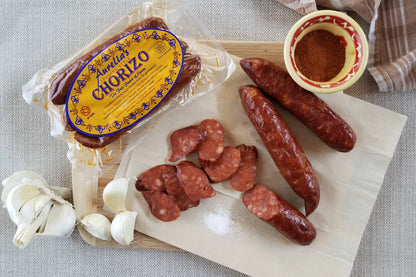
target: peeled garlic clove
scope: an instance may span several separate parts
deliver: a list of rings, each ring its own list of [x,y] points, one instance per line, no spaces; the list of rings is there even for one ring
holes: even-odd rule
[[[75,227],[77,217],[75,211],[71,206],[67,205],[62,205],[55,202],[52,207],[44,227],[40,228],[41,229],[37,232],[41,235],[48,236],[66,236],[72,233]]]
[[[37,218],[30,224],[29,225],[25,224],[20,224],[13,239],[13,241],[19,248],[23,248],[27,246],[32,240],[35,236],[37,231],[42,224],[47,220],[52,204],[50,201],[48,204],[44,206],[44,207]]]
[[[20,214],[24,223],[29,224],[39,215],[43,208],[47,203],[51,201],[51,197],[50,197],[46,195],[40,194],[28,200],[20,209]]]
[[[107,184],[103,191],[103,200],[105,205],[114,212],[118,212],[126,210],[126,201],[127,193],[130,182],[135,181],[133,178],[118,178],[113,180]]]
[[[19,224],[22,220],[21,216],[19,212],[21,208],[27,201],[36,196],[40,194],[40,192],[37,187],[30,185],[21,184],[21,185],[16,186],[12,189],[10,191],[7,196],[6,203],[6,207],[9,213],[10,218],[15,224]]]
[[[109,219],[103,215],[96,213],[95,213],[84,216],[81,222],[81,223],[84,229],[89,233],[98,239],[110,241],[112,240],[111,233],[111,224]]]
[[[7,197],[10,191],[15,187],[19,185],[24,184],[36,186],[38,186],[42,184],[45,185],[47,184],[46,180],[40,175],[32,171],[28,171],[22,170],[24,171],[18,171],[14,173],[10,176],[2,181],[3,188],[1,196],[1,199],[5,205],[7,198]]]
[[[114,240],[120,244],[125,245],[129,245],[132,241],[134,237],[134,233],[135,219],[137,215],[137,212],[133,212],[127,210],[116,214],[111,224],[111,234]]]

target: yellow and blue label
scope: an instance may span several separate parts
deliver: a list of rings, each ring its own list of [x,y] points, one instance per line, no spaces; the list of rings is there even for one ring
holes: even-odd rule
[[[159,29],[144,29],[130,34],[109,45],[102,51],[92,58],[83,68],[73,82],[67,97],[66,106],[66,113],[68,120],[74,129],[89,136],[104,136],[116,133],[138,122],[154,110],[167,96],[175,84],[181,72],[183,63],[183,51],[180,42],[176,36],[168,31]]]

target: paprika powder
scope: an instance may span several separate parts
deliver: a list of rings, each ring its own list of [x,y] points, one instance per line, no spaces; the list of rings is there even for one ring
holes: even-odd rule
[[[311,80],[319,82],[325,82],[330,80],[336,76],[343,68],[345,61],[345,47],[340,38],[328,31],[319,29],[306,34],[296,45],[294,55],[297,68],[304,76]]]

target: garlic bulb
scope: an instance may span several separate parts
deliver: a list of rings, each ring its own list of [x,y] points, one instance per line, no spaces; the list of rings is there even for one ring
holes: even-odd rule
[[[81,223],[84,229],[89,233],[98,239],[110,241],[112,239],[111,234],[111,224],[109,219],[103,215],[96,213],[95,213],[84,216],[81,222]]]
[[[20,184],[12,188],[7,195],[6,203],[6,207],[9,213],[9,215],[13,222],[17,225],[23,220],[19,212],[22,206],[28,201],[32,198],[40,194],[38,188],[31,185]]]
[[[114,240],[120,244],[125,245],[129,245],[132,241],[134,237],[134,232],[135,220],[138,212],[134,212],[126,210],[116,214],[111,224],[111,234]]]
[[[51,197],[50,197],[46,195],[40,194],[28,200],[22,207],[21,206],[20,213],[22,217],[24,223],[30,224],[40,213],[44,207],[46,205],[51,201]]]
[[[45,223],[48,217],[52,204],[50,201],[47,205],[46,204],[37,218],[31,223],[29,224],[19,224],[15,235],[13,239],[13,241],[19,248],[23,248],[27,246],[32,240],[35,236],[37,231],[40,227],[42,225]]]
[[[60,188],[54,189],[48,185],[45,179],[37,173],[30,171],[19,171],[2,181],[3,189],[1,197],[12,221],[18,226],[17,230],[15,235],[13,241],[17,246],[22,248],[27,246],[36,235],[51,236],[64,236],[70,234],[74,229],[77,219],[76,213],[71,204],[54,192],[61,194],[67,193],[67,189]]]
[[[46,180],[43,177],[36,173],[31,171],[17,171],[7,178],[2,181],[3,188],[1,196],[1,200],[5,203],[8,195],[11,190],[15,187],[19,185],[24,184],[36,186],[39,186],[43,184],[47,184]]]
[[[41,235],[48,236],[66,236],[72,233],[75,227],[76,222],[77,218],[75,211],[72,207],[68,205],[63,205],[56,202],[52,207],[44,227],[37,232]]]
[[[126,210],[126,200],[129,184],[133,181],[135,181],[134,178],[118,178],[113,180],[107,184],[103,191],[103,200],[105,205],[114,212],[118,212]]]

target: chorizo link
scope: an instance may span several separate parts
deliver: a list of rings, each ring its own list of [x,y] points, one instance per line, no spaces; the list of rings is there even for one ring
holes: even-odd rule
[[[353,149],[356,141],[356,136],[352,128],[322,100],[312,93],[304,89],[295,83],[288,73],[277,65],[269,61],[259,58],[248,58],[240,61],[240,65],[247,74],[260,89],[269,95],[294,115],[317,135],[325,143],[329,146],[341,152],[347,152]]]
[[[269,100],[263,95],[259,89],[251,85],[239,86],[239,92],[242,104],[250,120],[260,136],[273,160],[283,177],[297,194],[304,199],[306,216],[312,213],[318,205],[320,196],[319,184],[316,178],[312,167],[303,150],[283,119]]]
[[[244,204],[250,212],[269,224],[292,241],[301,245],[308,245],[316,238],[316,229],[308,219],[304,215],[282,198],[269,189],[261,185],[257,184],[252,188],[244,193],[242,199]]]

